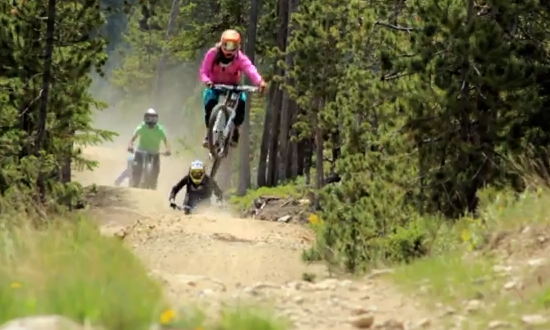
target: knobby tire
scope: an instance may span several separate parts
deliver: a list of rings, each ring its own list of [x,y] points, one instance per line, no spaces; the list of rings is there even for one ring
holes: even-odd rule
[[[212,165],[210,173],[210,177],[213,178],[217,172],[219,168],[219,164],[221,163],[219,159],[214,159]]]
[[[209,119],[209,124],[207,138],[208,136],[208,145],[211,156],[212,155],[214,162],[220,162],[222,158],[218,156],[218,151],[215,144],[218,141],[214,141],[214,126],[216,123],[217,117],[220,111],[222,112],[225,117],[225,123],[223,127],[224,129],[228,123],[229,119],[229,112],[224,104],[218,104],[213,109]],[[223,148],[227,148],[230,139],[228,138],[224,143]]]

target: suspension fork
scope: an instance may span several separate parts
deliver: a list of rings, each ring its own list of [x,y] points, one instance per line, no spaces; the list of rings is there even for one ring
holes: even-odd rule
[[[224,139],[228,139],[233,130],[234,126],[235,126],[233,121],[235,116],[235,112],[234,110],[229,118],[228,123],[227,123],[223,132]]]
[[[230,117],[229,117],[224,129],[223,134],[224,139],[228,139],[231,133],[232,133],[235,126],[234,121],[234,119],[236,115],[236,109],[238,105],[238,103],[240,99],[241,93],[235,93],[236,95],[234,102],[234,104],[232,108],[230,108]],[[233,95],[228,95],[229,98]]]

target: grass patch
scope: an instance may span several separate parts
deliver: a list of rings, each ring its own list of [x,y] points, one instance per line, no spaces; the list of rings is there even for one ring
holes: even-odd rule
[[[151,324],[157,320],[164,305],[160,286],[148,276],[146,270],[133,254],[116,239],[101,236],[97,229],[84,218],[79,217],[75,219],[53,219],[46,228],[39,230],[26,227],[4,228],[0,234],[0,305],[2,309],[0,316],[0,323],[19,317],[40,314],[57,314],[66,316],[78,322],[86,321],[104,326],[110,330],[125,329],[148,329]]]
[[[47,224],[38,229],[27,225],[31,220],[16,214],[0,215],[0,325],[17,318],[35,315],[62,315],[82,324],[96,325],[111,330],[149,330],[153,324],[159,330],[237,330],[281,330],[288,329],[288,322],[274,317],[275,313],[249,308],[225,308],[219,317],[209,319],[199,308],[187,307],[175,313],[164,300],[160,284],[151,278],[143,265],[119,239],[102,236],[96,226],[81,214],[73,214],[48,220]]]
[[[256,308],[244,307],[236,308],[230,308],[223,311],[219,323],[212,328],[212,330],[232,330],[236,329],[243,330],[284,330],[289,328],[289,324],[286,320],[274,317],[273,312]]]
[[[504,191],[498,192],[488,189],[480,193],[481,201],[477,218],[466,217],[453,225],[454,237],[460,238],[455,250],[441,253],[398,267],[392,277],[395,282],[407,291],[419,293],[431,307],[449,306],[462,315],[469,314],[468,321],[457,328],[466,329],[487,329],[489,323],[496,320],[507,322],[516,329],[522,327],[522,316],[533,314],[547,315],[547,311],[550,306],[550,264],[534,267],[528,265],[528,261],[535,255],[545,254],[544,245],[539,244],[536,238],[550,233],[550,191],[543,189],[529,190],[519,195]],[[468,311],[468,304],[477,299],[481,306],[473,311]],[[537,325],[530,325],[529,329],[546,329],[549,323]],[[531,227],[532,231],[524,231],[525,227]]]
[[[397,272],[393,275],[393,279],[407,289],[414,290],[418,289],[428,295],[438,296],[438,302],[451,304],[456,301],[463,301],[469,299],[478,299],[482,293],[480,285],[487,281],[486,275],[491,272],[493,264],[490,260],[485,260],[473,259],[467,260],[459,253],[455,253],[448,255],[423,259],[406,266],[399,268]],[[496,279],[491,285],[498,285]]]
[[[284,330],[289,329],[290,324],[287,319],[275,317],[273,311],[254,307],[237,306],[233,307],[224,307],[216,320],[208,320],[205,315],[200,309],[193,307],[187,308],[178,313],[172,310],[168,310],[163,313],[161,317],[161,329],[194,330],[233,330],[237,329],[242,330]]]
[[[291,184],[272,187],[263,187],[256,189],[252,189],[248,190],[244,196],[233,196],[230,198],[230,202],[237,210],[242,211],[250,209],[255,199],[256,199],[262,196],[289,197],[300,198],[303,194],[302,189],[298,186]]]

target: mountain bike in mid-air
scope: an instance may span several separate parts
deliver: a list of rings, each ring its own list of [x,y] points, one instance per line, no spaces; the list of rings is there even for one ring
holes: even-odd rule
[[[223,101],[219,102],[214,108],[210,117],[207,138],[208,136],[208,144],[210,155],[213,160],[210,176],[214,177],[223,159],[228,155],[234,127],[233,119],[234,119],[238,102],[242,93],[254,93],[259,91],[259,87],[244,85],[235,85],[215,84],[211,88],[222,92]]]

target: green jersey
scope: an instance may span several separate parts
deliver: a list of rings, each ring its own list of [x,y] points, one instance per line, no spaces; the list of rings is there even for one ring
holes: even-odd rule
[[[144,122],[136,128],[135,133],[139,136],[139,141],[137,149],[143,151],[154,153],[160,153],[160,148],[161,142],[166,138],[166,134],[164,129],[162,125],[158,124],[151,128]]]

